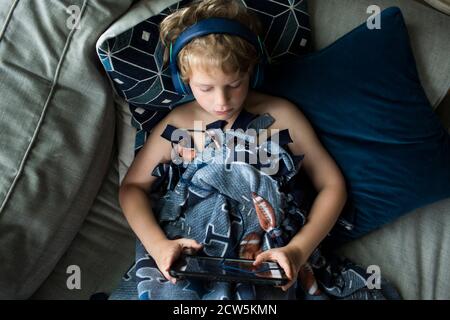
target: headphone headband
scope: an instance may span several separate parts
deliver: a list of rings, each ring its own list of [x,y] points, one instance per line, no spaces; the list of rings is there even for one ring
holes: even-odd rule
[[[185,45],[186,45],[195,38],[210,34],[228,34],[238,36],[248,41],[259,50],[259,41],[257,36],[248,28],[246,26],[235,20],[224,18],[208,18],[210,19],[205,19],[198,22],[188,28],[179,35],[173,46],[173,57],[176,57]]]

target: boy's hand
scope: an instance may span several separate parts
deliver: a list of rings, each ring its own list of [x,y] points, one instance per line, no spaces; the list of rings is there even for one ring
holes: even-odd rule
[[[203,245],[192,239],[180,238],[181,239],[171,240],[166,239],[159,241],[153,245],[153,250],[151,250],[151,256],[155,261],[159,269],[167,280],[171,281],[174,285],[176,283],[176,279],[169,274],[169,270],[171,266],[179,257],[183,251],[188,251],[192,250],[195,252],[202,248]]]
[[[284,271],[289,281],[286,285],[282,286],[281,287],[283,291],[287,291],[295,282],[301,267],[306,263],[306,259],[301,252],[301,251],[294,247],[290,247],[289,245],[283,247],[270,249],[262,252],[257,256],[253,265],[257,267],[264,261],[276,261]]]

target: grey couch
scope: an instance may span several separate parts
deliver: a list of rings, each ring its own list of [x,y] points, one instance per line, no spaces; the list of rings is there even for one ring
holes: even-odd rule
[[[76,0],[70,1],[81,9],[81,24],[79,29],[72,29],[67,26],[69,16],[64,5],[52,6],[45,0],[3,0],[0,5],[0,136],[0,299],[87,299],[95,292],[112,292],[134,260],[134,237],[121,212],[118,202],[118,187],[133,157],[134,135],[127,106],[114,95],[95,53],[95,42],[106,29],[116,31],[131,21],[156,14],[175,0]],[[394,283],[405,299],[450,299],[450,198],[416,210],[372,233],[340,248],[340,253],[363,265],[378,265],[383,275]],[[448,37],[450,17],[417,2],[408,0],[309,0],[314,43],[317,50],[324,47],[365,20],[368,5],[377,4],[383,7],[398,5],[405,15],[422,82],[430,100],[446,127],[450,127],[450,107],[445,99],[450,85],[450,43]],[[80,288],[69,289],[73,265],[80,267]]]

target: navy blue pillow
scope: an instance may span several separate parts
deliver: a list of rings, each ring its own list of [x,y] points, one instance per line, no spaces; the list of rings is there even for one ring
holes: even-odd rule
[[[269,70],[265,91],[288,99],[300,107],[312,124],[321,141],[340,167],[346,179],[349,197],[340,219],[331,233],[331,238],[340,243],[363,235],[417,208],[450,196],[450,138],[433,111],[421,85],[403,17],[399,8],[393,7],[381,12],[381,30],[370,30],[363,24],[323,50],[278,65]]]

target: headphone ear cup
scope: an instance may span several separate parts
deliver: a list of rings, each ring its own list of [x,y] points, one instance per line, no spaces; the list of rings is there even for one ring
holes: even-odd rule
[[[177,80],[179,84],[180,88],[180,89],[179,93],[185,95],[187,94],[186,86],[182,79],[180,74],[178,72],[177,74]]]
[[[256,87],[256,82],[257,78],[256,75],[257,67],[256,65],[252,73],[250,80],[250,87],[253,89],[257,88]]]
[[[191,91],[189,85],[186,85],[183,81],[178,71],[177,70],[173,72],[172,73],[172,81],[176,92],[182,95],[187,95],[191,94]]]
[[[256,89],[262,86],[264,78],[264,67],[261,63],[257,63],[254,68],[251,80],[251,87],[254,89]]]
[[[191,95],[192,93],[190,86],[187,84],[185,84],[181,79],[181,82],[183,86],[183,90],[185,95]]]

